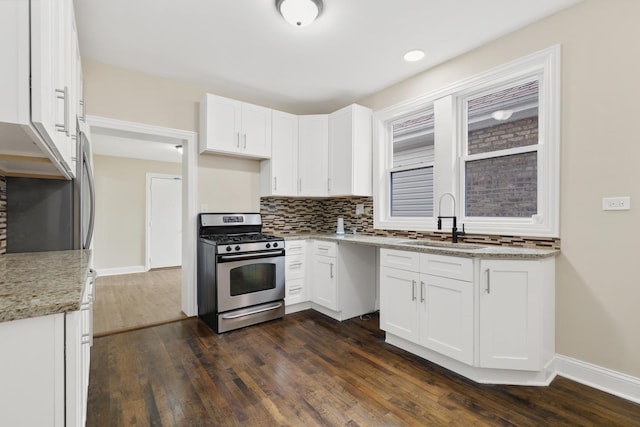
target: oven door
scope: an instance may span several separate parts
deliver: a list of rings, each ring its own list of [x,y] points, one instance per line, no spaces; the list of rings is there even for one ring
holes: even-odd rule
[[[255,254],[223,254],[217,255],[217,285],[218,313],[284,299],[285,293],[284,260],[284,250],[279,250]]]

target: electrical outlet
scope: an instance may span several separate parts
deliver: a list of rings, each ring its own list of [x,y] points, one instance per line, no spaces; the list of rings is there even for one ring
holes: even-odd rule
[[[627,197],[606,197],[602,199],[602,206],[603,210],[630,210],[630,197],[626,196]]]
[[[356,204],[356,208],[355,213],[356,215],[360,215],[364,214],[364,204]]]

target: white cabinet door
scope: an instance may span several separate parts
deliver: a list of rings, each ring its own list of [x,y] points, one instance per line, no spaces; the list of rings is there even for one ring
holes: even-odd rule
[[[419,332],[418,289],[419,273],[385,267],[380,267],[380,328],[387,332],[416,343],[419,341]]]
[[[200,152],[211,151],[217,151],[229,153],[236,153],[240,152],[241,146],[241,103],[238,101],[206,93],[200,105],[201,116],[200,121],[201,130],[200,135]]]
[[[473,364],[473,331],[474,327],[473,304],[473,283],[454,279],[424,274],[420,274],[420,344],[433,350],[468,364]]]
[[[2,346],[0,353],[0,424],[4,426],[65,426],[65,365],[64,328],[65,323],[64,314],[51,315],[5,322],[0,322],[0,342]]]
[[[543,321],[541,317],[544,312],[541,295],[541,275],[535,261],[494,260],[482,260],[480,266],[480,366],[487,368],[526,370],[538,371],[543,368],[541,355],[543,344],[541,339]]]
[[[300,196],[318,197],[327,195],[328,131],[328,115],[308,115],[299,117],[298,174],[299,178],[298,185],[298,192]]]
[[[271,155],[271,110],[266,108],[206,93],[200,105],[200,152],[218,153],[232,156],[269,159]]]
[[[329,152],[328,175],[328,195],[353,195],[370,196],[372,192],[372,127],[371,110],[361,106],[353,104],[329,115]]]
[[[313,264],[312,268],[313,274],[313,295],[312,300],[313,302],[331,310],[338,311],[337,290],[337,271],[336,258],[327,256],[317,255],[313,254]]]
[[[261,164],[261,196],[296,196],[298,193],[298,116],[291,114],[278,111],[272,111],[272,146],[271,159],[262,161]]]
[[[250,104],[242,103],[241,112],[242,142],[241,153],[250,157],[263,158],[271,158],[272,121],[271,110],[267,108]]]

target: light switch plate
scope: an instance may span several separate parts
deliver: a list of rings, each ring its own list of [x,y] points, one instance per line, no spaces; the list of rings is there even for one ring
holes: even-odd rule
[[[355,213],[356,215],[360,215],[364,214],[364,204],[356,204],[356,208]]]
[[[630,210],[630,197],[625,196],[623,197],[606,197],[602,199],[602,206],[603,210]]]

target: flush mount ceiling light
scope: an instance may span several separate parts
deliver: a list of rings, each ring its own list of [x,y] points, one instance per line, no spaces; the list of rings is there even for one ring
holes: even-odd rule
[[[491,114],[492,118],[493,118],[498,121],[503,121],[507,120],[512,116],[513,112],[513,110],[497,110]]]
[[[318,17],[322,10],[323,5],[322,0],[276,0],[276,8],[284,18],[288,22],[293,25],[299,27],[307,25],[314,21]]]
[[[407,52],[404,56],[404,60],[408,62],[415,62],[420,60],[424,58],[425,54],[423,50],[415,49],[417,50],[412,50]]]

